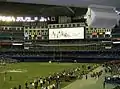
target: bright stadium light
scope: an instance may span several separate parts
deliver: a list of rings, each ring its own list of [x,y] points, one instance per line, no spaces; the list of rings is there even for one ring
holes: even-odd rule
[[[34,17],[34,21],[35,19],[37,22],[38,18],[39,17]]]
[[[21,22],[23,19],[23,17],[17,17],[16,20],[17,22]]]
[[[50,20],[50,17],[44,18],[46,17],[33,17],[35,18],[29,17],[22,17],[21,15],[21,17],[7,16],[0,16],[0,21],[7,22],[32,22],[36,21],[45,22]],[[51,21],[52,21],[52,20],[51,19]]]
[[[114,11],[119,15],[120,15],[120,11],[118,11],[115,7]]]
[[[31,17],[25,17],[25,21],[27,22],[31,22]]]
[[[21,43],[12,43],[12,45],[20,46],[24,44]]]
[[[120,44],[120,41],[116,41],[118,42],[113,42],[113,44]]]
[[[12,21],[16,22],[15,21],[15,17],[13,16],[11,16]]]
[[[87,15],[86,16],[85,14],[84,19],[87,19]]]
[[[3,16],[2,19],[2,21],[6,21],[6,16]]]
[[[47,19],[43,17],[41,17],[39,21],[42,22],[47,21]]]
[[[48,20],[50,20],[49,16],[47,19]]]
[[[7,22],[12,21],[11,17],[6,17],[6,20]]]

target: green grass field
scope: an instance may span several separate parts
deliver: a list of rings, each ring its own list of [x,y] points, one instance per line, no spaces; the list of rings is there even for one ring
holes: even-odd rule
[[[9,88],[19,85],[17,84],[21,84],[22,86],[24,85],[26,81],[30,81],[34,79],[36,77],[42,77],[47,76],[56,72],[59,72],[65,69],[72,68],[74,68],[78,66],[80,66],[84,63],[58,63],[60,64],[56,63],[43,63],[35,62],[31,62],[29,63],[24,63],[12,64],[8,64],[4,67],[0,67],[0,89],[11,89]],[[7,71],[10,70],[20,70],[24,72],[7,72],[5,82],[4,79],[4,75],[6,74],[2,73],[7,70]],[[10,76],[12,76],[12,81],[9,80]],[[65,86],[69,83],[65,83],[63,85]]]

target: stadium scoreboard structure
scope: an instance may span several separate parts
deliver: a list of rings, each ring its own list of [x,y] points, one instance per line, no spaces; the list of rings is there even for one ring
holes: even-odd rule
[[[112,29],[100,28],[96,28],[86,27],[86,38],[89,39],[111,39],[112,37]]]
[[[49,40],[55,40],[68,39],[84,39],[84,27],[77,27],[75,28],[63,28],[53,29],[49,29]]]
[[[21,41],[25,43],[28,42],[39,42],[44,41],[48,42],[52,40],[66,40],[73,39],[71,40],[78,39],[76,40],[91,39],[98,39],[103,38],[103,39],[107,38],[111,38],[112,34],[111,36],[112,29],[96,28],[86,27],[88,26],[84,23],[86,22],[80,22],[80,16],[78,19],[77,17],[75,18],[79,21],[75,22],[74,21],[75,17],[62,16],[56,17],[49,17],[33,16],[31,17],[27,16],[22,17],[8,16],[4,16],[0,15],[0,34],[1,44],[2,42],[4,43],[7,42],[6,43],[10,41],[10,42],[14,42],[18,43],[16,41],[20,42]],[[3,42],[4,39],[5,41],[6,42]]]
[[[49,31],[49,40],[61,40],[64,39],[62,40],[73,39],[84,39],[85,31],[85,24],[83,23],[68,23],[66,24],[50,24],[48,25]]]
[[[24,40],[47,40],[48,38],[48,28],[28,28],[26,29],[25,27],[24,32]]]

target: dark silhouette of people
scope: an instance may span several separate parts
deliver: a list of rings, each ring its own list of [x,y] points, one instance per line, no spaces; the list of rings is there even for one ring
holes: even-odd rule
[[[105,88],[105,84],[106,85],[104,80],[103,84],[103,88]]]
[[[26,81],[25,86],[26,89],[28,87],[28,83]]]
[[[12,76],[10,76],[10,82],[12,80]]]
[[[84,74],[85,79],[87,80],[89,76],[88,75],[85,70],[80,72],[83,72],[78,75],[75,74],[79,71],[80,71],[80,69],[78,66],[77,68],[69,69],[70,70],[65,70],[59,73],[54,73],[53,75],[49,75],[49,77],[41,78],[38,77],[38,78],[34,80],[34,82],[31,81],[31,82],[26,81],[25,84],[25,89],[34,89],[32,88],[36,89],[40,89],[38,88],[43,89],[50,89],[48,88],[55,89],[60,89],[61,88],[60,83],[63,81],[70,81],[74,79],[76,79],[80,76],[81,78]],[[101,70],[100,72],[96,72],[94,73],[93,71],[92,75],[100,77],[99,76],[102,74]],[[19,86],[17,88],[15,87],[12,88],[14,89],[22,89],[21,85],[17,85]],[[105,88],[105,80],[103,83],[103,87]],[[10,80],[12,80],[12,76],[10,76]],[[52,83],[53,85],[51,85]],[[54,84],[53,83],[54,81]]]
[[[19,84],[18,89],[21,89],[21,85],[20,86]]]
[[[85,75],[87,81],[88,77],[86,74],[86,77]]]
[[[17,89],[15,86],[13,89]]]

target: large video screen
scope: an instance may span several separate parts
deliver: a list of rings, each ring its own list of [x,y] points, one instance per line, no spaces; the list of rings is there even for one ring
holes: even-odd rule
[[[84,39],[84,27],[79,27],[77,28],[61,28],[53,29],[49,29],[49,40],[54,40],[67,39]]]

